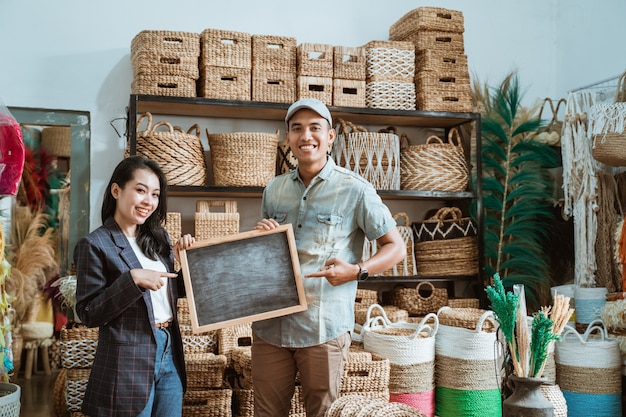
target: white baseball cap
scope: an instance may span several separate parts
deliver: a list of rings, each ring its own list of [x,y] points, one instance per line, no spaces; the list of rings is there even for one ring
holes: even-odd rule
[[[332,118],[329,110],[325,104],[318,99],[310,98],[304,98],[295,102],[288,108],[287,113],[285,118],[285,122],[288,126],[289,119],[298,111],[302,109],[308,109],[312,110],[328,121],[329,124],[332,128]]]

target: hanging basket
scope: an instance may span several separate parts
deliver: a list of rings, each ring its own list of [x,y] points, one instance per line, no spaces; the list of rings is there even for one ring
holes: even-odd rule
[[[566,100],[562,98],[556,102],[550,98],[545,98],[539,111],[538,119],[542,119],[543,112],[547,106],[550,110],[550,119],[547,125],[538,129],[536,132],[529,137],[539,142],[554,146],[560,145],[561,134],[563,126],[563,121],[559,119],[558,115],[560,106],[566,104]]]
[[[340,127],[332,149],[332,156],[337,164],[358,174],[365,178],[378,190],[400,190],[400,139],[392,127],[376,132],[369,132],[364,127],[356,126],[350,122],[339,119]]]
[[[152,124],[152,114],[144,113],[137,122],[137,133],[136,154],[152,159],[159,163],[166,177],[169,186],[204,186],[206,181],[206,167],[203,148],[201,143],[199,125],[193,124],[186,133],[181,127],[171,125],[167,121],[162,121]],[[147,126],[145,130],[139,130],[144,119],[147,119]],[[127,148],[127,156],[130,150]]]
[[[469,182],[469,173],[459,131],[455,128],[450,131],[448,144],[437,136],[431,136],[427,139],[425,144],[417,145],[404,145],[408,140],[402,142],[404,146],[401,151],[401,189],[406,190],[437,191],[445,191],[458,192],[465,191]]]

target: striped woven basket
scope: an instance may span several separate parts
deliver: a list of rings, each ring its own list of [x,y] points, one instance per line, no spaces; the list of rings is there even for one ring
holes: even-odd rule
[[[178,126],[174,126],[163,120],[152,125],[152,114],[144,113],[137,122],[137,133],[136,154],[152,159],[158,162],[164,172],[169,186],[204,186],[206,181],[206,167],[203,149],[199,133],[199,127],[196,123],[186,132]],[[144,131],[139,130],[144,119],[148,120]],[[163,126],[165,131],[161,130]]]

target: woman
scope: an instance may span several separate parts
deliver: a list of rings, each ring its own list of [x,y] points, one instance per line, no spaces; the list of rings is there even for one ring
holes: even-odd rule
[[[166,216],[166,178],[156,161],[136,156],[132,156],[121,161],[115,169],[105,192],[101,215],[103,225],[77,242],[74,255],[77,277],[77,314],[84,324],[90,327],[99,327],[98,347],[83,401],[82,412],[92,417],[109,416],[182,416],[182,397],[186,382],[182,342],[176,314],[177,297],[184,295],[182,276],[173,272],[174,255],[178,260],[179,250],[191,247],[195,239],[189,235],[183,236],[173,248],[162,223]]]

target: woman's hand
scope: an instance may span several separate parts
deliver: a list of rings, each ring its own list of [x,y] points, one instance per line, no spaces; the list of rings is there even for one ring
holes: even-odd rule
[[[178,240],[174,246],[174,255],[176,259],[176,260],[180,262],[180,250],[186,250],[192,247],[195,242],[195,238],[189,234],[185,234]]]
[[[164,284],[164,279],[175,278],[179,275],[176,273],[162,272],[153,270],[145,269],[132,269],[130,272],[134,282],[139,287],[156,291],[161,288]]]

